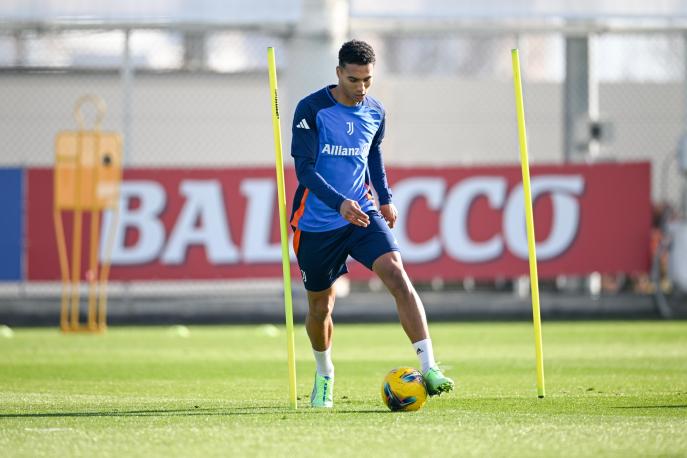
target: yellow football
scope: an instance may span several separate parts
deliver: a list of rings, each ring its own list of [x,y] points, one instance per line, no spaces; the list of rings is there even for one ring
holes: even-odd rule
[[[382,398],[386,406],[392,411],[414,411],[418,410],[425,404],[427,397],[427,393],[424,381],[421,373],[416,369],[408,367],[402,367],[391,370],[384,378],[381,391]]]

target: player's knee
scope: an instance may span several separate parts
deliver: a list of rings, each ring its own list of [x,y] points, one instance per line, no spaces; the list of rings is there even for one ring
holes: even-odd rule
[[[332,313],[334,305],[334,301],[332,296],[328,295],[320,295],[315,297],[311,297],[309,301],[309,313],[312,318],[318,321],[323,321],[327,319]]]
[[[414,292],[413,287],[409,279],[402,266],[392,265],[387,269],[385,271],[383,280],[392,295],[398,298],[403,298],[411,296]]]
[[[326,302],[311,304],[309,312],[312,318],[318,321],[323,321],[327,319],[331,314],[333,309],[333,305]]]

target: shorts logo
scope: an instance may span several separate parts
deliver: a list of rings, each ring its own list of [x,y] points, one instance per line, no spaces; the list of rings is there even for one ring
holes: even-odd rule
[[[349,136],[353,134],[354,130],[354,122],[346,122],[347,126],[347,133]]]
[[[300,271],[301,271],[302,276],[304,283],[307,283],[307,277],[305,271],[301,269]]]

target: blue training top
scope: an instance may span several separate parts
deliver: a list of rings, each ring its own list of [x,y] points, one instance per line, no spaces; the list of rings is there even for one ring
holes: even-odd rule
[[[333,85],[324,88],[302,99],[296,108],[293,121],[291,153],[294,158],[299,185],[294,197],[291,221],[291,226],[305,231],[320,232],[337,229],[349,223],[339,214],[339,209],[345,198],[357,201],[364,212],[374,209],[375,205],[369,184],[371,180],[380,200],[380,205],[391,203],[391,194],[387,181],[380,146],[384,136],[385,124],[385,112],[381,103],[372,97],[366,96],[361,103],[355,106],[348,106],[338,103],[330,92]]]

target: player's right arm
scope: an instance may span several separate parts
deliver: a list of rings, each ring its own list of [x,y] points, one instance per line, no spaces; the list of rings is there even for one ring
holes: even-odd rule
[[[305,100],[301,100],[295,110],[292,127],[292,133],[291,154],[294,159],[297,178],[300,183],[328,206],[338,211],[345,197],[333,188],[315,169],[315,164],[318,152],[319,141],[316,120],[312,109]]]

